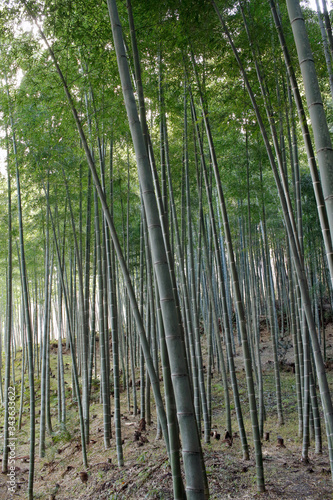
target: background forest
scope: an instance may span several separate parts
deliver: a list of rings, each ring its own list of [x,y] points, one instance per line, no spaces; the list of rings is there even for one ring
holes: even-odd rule
[[[292,435],[294,456],[306,466],[323,452],[323,474],[333,474],[333,410],[330,386],[333,287],[333,151],[331,140],[333,117],[333,41],[330,6],[326,0],[316,0],[315,5],[297,1],[140,0],[3,0],[0,9],[0,123],[2,155],[0,178],[0,316],[2,448],[2,472],[15,476],[13,490],[3,481],[0,489],[6,499],[17,493],[33,498],[77,498],[141,498],[119,474],[123,467],[132,479],[128,466],[129,431],[138,447],[147,446],[146,432],[154,430],[159,443],[146,472],[165,466],[168,488],[157,488],[151,497],[176,499],[243,498],[234,489],[241,479],[224,484],[228,464],[211,465],[222,446],[235,449],[244,473],[252,466],[251,498],[260,493],[276,498],[270,481],[264,481],[270,429],[278,429],[278,449],[284,453],[283,431]],[[41,471],[63,463],[74,487],[73,465],[63,455],[68,443],[72,444],[84,489],[88,487],[94,460],[100,456],[105,470],[117,469],[113,485],[105,481],[102,491],[64,489],[60,475],[55,485],[41,486]],[[11,462],[13,456],[29,464],[24,480]],[[329,498],[330,483],[318,480],[318,498]],[[224,492],[217,492],[210,467],[218,467]],[[26,454],[13,451],[13,432]],[[48,456],[55,445],[60,461]],[[13,400],[17,406],[13,423]]]

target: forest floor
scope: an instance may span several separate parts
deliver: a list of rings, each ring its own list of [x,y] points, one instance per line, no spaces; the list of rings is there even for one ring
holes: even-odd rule
[[[289,364],[294,356],[290,338],[285,338],[280,345],[282,395],[285,423],[282,427],[277,424],[272,350],[269,336],[263,327],[261,345],[266,414],[265,431],[270,433],[270,440],[262,442],[266,488],[266,493],[256,494],[255,464],[246,392],[246,382],[243,368],[241,348],[237,347],[235,359],[251,456],[249,461],[243,461],[235,411],[232,404],[233,430],[236,435],[231,446],[224,442],[225,420],[223,391],[218,373],[214,372],[212,380],[212,428],[222,435],[220,440],[212,438],[210,445],[202,443],[211,499],[261,499],[324,500],[333,499],[333,488],[323,420],[323,454],[315,455],[313,439],[311,443],[309,464],[301,462],[302,441],[298,436],[298,426],[295,384],[295,377]],[[73,401],[67,406],[68,422],[66,433],[60,431],[57,425],[57,395],[56,380],[51,375],[51,410],[54,424],[53,435],[47,437],[45,458],[38,458],[38,443],[36,449],[34,499],[74,500],[157,499],[173,499],[171,474],[163,440],[156,441],[156,413],[152,410],[152,423],[143,434],[148,440],[144,443],[134,441],[134,432],[138,429],[140,418],[127,411],[126,391],[122,393],[122,432],[125,467],[118,468],[114,436],[110,449],[104,451],[102,408],[99,399],[99,384],[94,384],[90,408],[91,422],[91,440],[88,446],[88,479],[84,484],[80,478],[80,472],[85,471],[82,460],[77,404]],[[7,476],[0,473],[0,499],[27,498],[29,438],[29,392],[26,388],[22,427],[18,434],[16,457],[16,492],[12,495],[7,492]],[[329,324],[326,329],[328,358],[333,360],[333,325]],[[68,393],[70,393],[70,356],[63,348]],[[56,374],[57,348],[51,347],[51,371]],[[328,375],[331,389],[333,385],[332,363],[328,363]],[[278,447],[277,436],[283,437],[285,447]],[[37,444],[39,432],[39,419],[38,415],[36,432]],[[37,384],[37,415],[40,397]],[[15,393],[20,394],[19,382]],[[17,366],[17,380],[19,380],[19,366]],[[3,409],[0,409],[0,417],[3,418]]]

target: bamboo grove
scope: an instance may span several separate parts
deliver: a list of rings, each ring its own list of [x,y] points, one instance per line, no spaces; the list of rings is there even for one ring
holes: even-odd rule
[[[210,496],[201,443],[210,441],[214,406],[211,397],[211,371],[215,370],[223,387],[226,431],[238,430],[245,460],[254,446],[258,492],[266,491],[261,443],[265,427],[265,383],[262,372],[259,323],[264,319],[271,336],[275,382],[275,415],[281,427],[285,419],[281,390],[279,358],[284,342],[293,343],[295,370],[295,393],[302,460],[307,462],[313,434],[316,453],[321,453],[324,435],[333,472],[333,407],[325,369],[327,355],[325,325],[333,304],[333,223],[332,74],[333,40],[327,0],[317,0],[317,12],[295,0],[278,1],[152,0],[145,1],[7,0],[0,7],[1,142],[5,160],[1,175],[0,306],[0,335],[4,362],[1,366],[1,398],[4,409],[3,472],[8,470],[9,387],[16,383],[21,387],[19,427],[26,384],[29,390],[30,451],[28,498],[33,499],[35,453],[45,456],[47,436],[59,429],[66,432],[68,399],[75,398],[79,415],[83,466],[88,467],[87,450],[90,438],[90,399],[93,386],[98,384],[103,408],[104,448],[116,447],[119,467],[123,467],[120,391],[126,391],[128,408],[150,423],[153,404],[158,416],[157,438],[163,438],[172,473],[174,499],[206,499]],[[71,394],[65,388],[63,348],[57,348],[57,416],[50,411],[50,352],[52,344],[65,345],[71,354]],[[236,344],[241,346],[249,400],[241,402],[234,358]],[[15,382],[13,365],[18,349],[22,350],[22,376]],[[244,430],[244,408],[250,408],[251,432]],[[40,402],[35,400],[35,384],[40,385]]]

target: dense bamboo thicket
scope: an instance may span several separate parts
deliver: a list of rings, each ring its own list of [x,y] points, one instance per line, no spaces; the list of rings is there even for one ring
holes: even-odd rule
[[[270,332],[274,366],[276,422],[282,427],[285,410],[281,393],[280,360],[284,344],[291,342],[294,354],[295,392],[302,461],[309,461],[310,433],[314,436],[316,453],[322,453],[324,428],[333,474],[333,408],[325,367],[327,359],[326,327],[332,318],[333,292],[333,249],[332,72],[333,42],[330,7],[325,0],[316,2],[316,12],[297,0],[283,2],[191,0],[81,2],[77,0],[10,0],[0,6],[0,124],[2,153],[1,174],[0,304],[1,392],[4,420],[2,472],[9,472],[11,428],[11,387],[20,387],[20,429],[25,387],[29,387],[30,447],[28,497],[33,499],[35,453],[45,457],[47,437],[59,430],[66,432],[68,399],[76,401],[80,424],[82,463],[88,468],[92,390],[97,384],[103,409],[104,448],[116,447],[118,467],[124,466],[120,395],[125,390],[127,406],[149,426],[153,404],[158,415],[157,438],[163,439],[172,474],[174,499],[209,499],[209,488],[201,442],[209,443],[213,421],[211,373],[217,371],[224,395],[226,437],[239,432],[244,460],[249,460],[249,440],[254,446],[257,492],[265,492],[265,474],[262,447],[266,416],[266,397],[260,346],[262,321]],[[50,351],[57,343],[57,419],[50,411]],[[241,402],[234,357],[236,346],[241,346],[249,401]],[[63,344],[71,353],[71,398],[65,388]],[[14,380],[14,363],[21,348],[21,380]],[[250,411],[252,433],[248,435],[244,425],[244,410]],[[40,388],[40,403],[35,399],[35,384]]]

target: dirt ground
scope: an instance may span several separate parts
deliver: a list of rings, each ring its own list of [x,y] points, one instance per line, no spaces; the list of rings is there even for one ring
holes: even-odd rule
[[[261,345],[266,414],[265,431],[270,432],[270,439],[262,444],[265,472],[266,492],[261,494],[256,493],[255,465],[247,405],[245,378],[242,366],[241,348],[237,347],[236,360],[240,390],[251,454],[250,461],[243,461],[235,413],[232,409],[234,438],[231,446],[224,442],[224,425],[223,392],[218,374],[214,373],[212,381],[212,411],[213,419],[212,428],[222,435],[220,440],[212,438],[210,444],[203,443],[203,447],[211,499],[255,499],[325,500],[333,499],[333,487],[323,421],[323,453],[319,455],[314,454],[314,444],[311,440],[310,460],[307,464],[300,462],[302,442],[298,436],[297,412],[294,377],[289,365],[293,358],[291,340],[286,338],[280,347],[280,354],[284,361],[281,378],[285,425],[279,427],[276,422],[275,395],[270,337],[263,330]],[[91,440],[88,446],[89,469],[85,470],[82,463],[79,425],[76,413],[76,403],[68,404],[68,433],[64,436],[57,427],[56,388],[51,401],[52,413],[54,421],[54,435],[47,437],[47,449],[45,459],[36,458],[34,497],[42,499],[70,500],[161,499],[168,500],[173,498],[172,479],[163,440],[156,440],[156,419],[154,411],[152,424],[141,432],[142,440],[134,441],[134,432],[139,429],[140,418],[127,411],[126,393],[122,393],[122,434],[124,441],[124,467],[118,468],[114,436],[109,450],[104,450],[102,410],[99,400],[99,390],[96,386],[90,409],[91,421]],[[7,476],[0,473],[0,499],[26,498],[28,479],[29,412],[28,397],[23,417],[23,427],[19,434],[16,461],[16,492],[12,495],[7,492]],[[333,358],[333,328],[330,324],[327,329],[327,339],[328,357]],[[331,366],[328,363],[328,374],[331,386],[333,381]],[[277,436],[283,437],[285,447],[278,446]],[[87,472],[86,482],[82,482],[80,472]],[[70,371],[68,362],[66,375],[70,382]],[[38,421],[37,417],[36,443],[38,441]],[[36,445],[36,457],[39,453]]]

